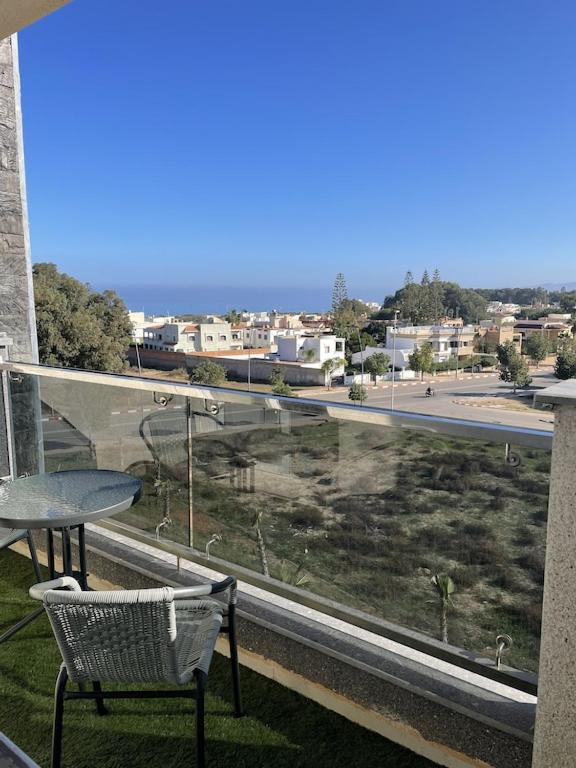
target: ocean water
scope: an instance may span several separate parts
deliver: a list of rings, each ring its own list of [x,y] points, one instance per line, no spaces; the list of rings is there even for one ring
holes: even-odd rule
[[[161,286],[121,286],[107,286],[112,288],[122,297],[129,309],[154,314],[204,314],[208,313],[221,314],[231,309],[256,311],[260,310],[299,311],[319,312],[329,310],[331,302],[331,288],[284,288],[276,286],[254,288],[242,286]],[[93,289],[102,290],[104,286],[92,285]]]

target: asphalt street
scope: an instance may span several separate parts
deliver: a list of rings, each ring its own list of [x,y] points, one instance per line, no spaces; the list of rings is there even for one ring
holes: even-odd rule
[[[480,406],[485,395],[495,397],[512,393],[511,387],[500,380],[498,373],[460,374],[457,380],[454,373],[449,377],[428,378],[424,381],[397,381],[394,386],[394,409],[440,416],[553,431],[553,413],[546,411],[523,412],[509,410],[505,408],[491,408]],[[366,386],[368,397],[366,405],[386,409],[392,408],[392,383],[388,381],[375,385]],[[557,382],[550,368],[531,372],[534,381],[529,391],[518,395],[516,399],[522,402],[531,402],[534,392]],[[299,397],[312,397],[334,402],[349,403],[348,388],[343,386],[320,392],[302,391]],[[425,390],[430,385],[435,393],[434,397],[425,397]],[[477,404],[469,404],[470,400],[477,400]],[[461,404],[464,397],[468,403]]]

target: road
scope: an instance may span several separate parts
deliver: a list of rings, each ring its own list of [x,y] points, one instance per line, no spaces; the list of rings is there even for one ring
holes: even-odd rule
[[[488,373],[470,374],[461,374],[457,380],[453,374],[449,377],[440,377],[427,379],[423,382],[417,381],[396,382],[394,386],[394,408],[397,410],[494,423],[553,431],[553,414],[546,411],[524,412],[484,407],[458,403],[462,399],[478,399],[479,404],[483,395],[496,396],[512,392],[510,386],[500,381],[498,373]],[[367,405],[387,409],[391,409],[392,382],[386,382],[375,386],[367,386]],[[313,392],[307,390],[299,392],[300,397],[310,397],[334,402],[349,403],[347,387],[335,387],[331,391]],[[549,368],[531,373],[533,380],[531,390],[544,388],[557,382]],[[425,391],[428,386],[432,387],[436,394],[432,397],[426,398]],[[531,396],[519,395],[518,399],[522,398],[531,401]]]

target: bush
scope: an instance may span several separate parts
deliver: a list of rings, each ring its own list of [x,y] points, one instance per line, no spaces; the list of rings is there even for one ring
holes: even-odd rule
[[[300,527],[315,527],[320,525],[324,522],[324,517],[322,512],[319,508],[311,506],[302,506],[292,512],[290,516],[291,518],[291,524]]]

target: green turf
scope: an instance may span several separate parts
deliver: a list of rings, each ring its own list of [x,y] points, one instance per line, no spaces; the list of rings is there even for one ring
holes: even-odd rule
[[[208,767],[213,768],[303,767],[324,768],[431,768],[431,763],[352,723],[275,683],[246,669],[241,670],[247,716],[238,720],[231,716],[228,664],[216,654],[210,672],[206,727]],[[127,768],[137,766],[171,768],[194,765],[194,702],[185,700],[110,701],[108,716],[97,717],[92,702],[68,702],[65,710],[63,767],[68,768]],[[60,661],[60,657],[46,618],[42,617],[0,647],[0,729],[43,767],[48,766],[53,704],[53,688]],[[4,550],[0,555],[0,632],[36,605],[26,595],[33,575],[29,560]]]

